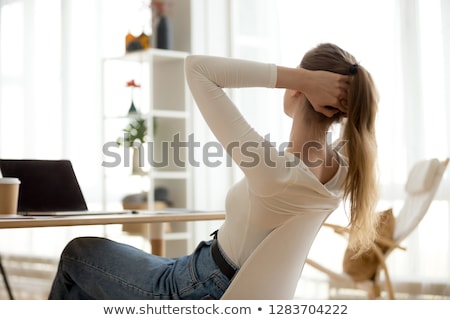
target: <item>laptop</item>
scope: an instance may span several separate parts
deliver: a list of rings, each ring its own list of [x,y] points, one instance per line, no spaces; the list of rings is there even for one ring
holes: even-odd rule
[[[60,216],[77,215],[130,213],[130,211],[117,211],[113,212],[101,211],[89,211],[87,205],[70,160],[45,160],[23,159],[0,159],[0,169],[4,177],[16,177],[20,179],[21,183],[19,191],[18,206],[17,211],[18,215],[38,216]]]

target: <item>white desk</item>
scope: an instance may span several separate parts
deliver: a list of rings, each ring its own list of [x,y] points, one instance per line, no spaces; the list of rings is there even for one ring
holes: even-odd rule
[[[132,214],[132,213],[105,215],[84,215],[70,216],[48,217],[24,217],[20,216],[16,217],[0,217],[0,229],[21,228],[54,227],[71,226],[121,224],[140,223],[147,223],[151,224],[152,232],[150,241],[153,254],[164,256],[165,252],[164,248],[163,229],[163,223],[168,222],[186,222],[195,221],[222,220],[226,217],[224,212],[171,212],[169,213],[153,213],[149,214],[143,213]],[[13,299],[12,292],[3,269],[0,269],[4,278],[5,284],[10,298]]]
[[[106,215],[84,215],[70,216],[48,217],[24,217],[10,218],[0,217],[0,229],[15,228],[59,227],[64,226],[75,226],[98,225],[118,224],[141,223],[148,223],[153,225],[151,240],[152,253],[157,255],[164,256],[163,222],[188,222],[197,221],[220,220],[224,220],[225,216],[225,212],[215,211],[208,212],[202,211],[200,212],[185,212],[153,213],[149,214],[143,213],[134,214],[130,213]]]

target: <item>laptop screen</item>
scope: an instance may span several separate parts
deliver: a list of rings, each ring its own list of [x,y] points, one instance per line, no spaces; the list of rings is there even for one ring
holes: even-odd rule
[[[14,160],[2,160],[0,162],[0,168],[4,177],[16,177],[20,179],[21,183],[19,191],[18,212],[41,212],[64,211],[82,211],[87,210],[87,206],[72,166],[70,160],[30,160],[26,159]]]

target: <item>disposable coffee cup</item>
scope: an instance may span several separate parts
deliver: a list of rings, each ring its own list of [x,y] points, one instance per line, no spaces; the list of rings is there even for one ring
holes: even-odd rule
[[[17,178],[9,178],[5,177],[0,179],[0,214],[17,214],[18,198],[19,194],[20,180]]]

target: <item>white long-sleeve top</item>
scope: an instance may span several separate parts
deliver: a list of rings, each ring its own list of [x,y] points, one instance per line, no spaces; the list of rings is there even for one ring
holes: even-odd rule
[[[303,162],[293,154],[288,152],[281,153],[277,148],[269,146],[268,142],[249,125],[232,101],[222,88],[265,87],[274,89],[277,79],[277,65],[236,59],[194,55],[187,57],[185,66],[188,85],[202,115],[215,136],[243,171],[245,177],[233,186],[228,192],[225,206],[226,218],[218,233],[218,239],[221,249],[234,264],[240,267],[263,239],[274,229],[285,222],[294,215],[303,216],[307,220],[309,215],[320,214],[326,218],[339,204],[343,195],[343,184],[348,169],[344,166],[340,166],[334,177],[323,185]],[[261,105],[261,112],[271,106]]]

